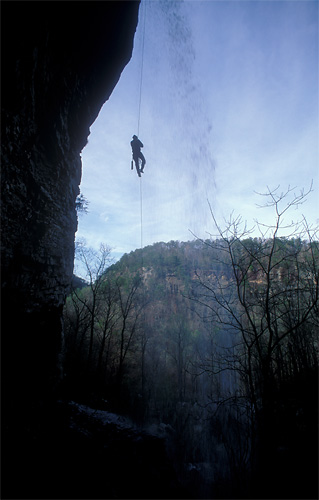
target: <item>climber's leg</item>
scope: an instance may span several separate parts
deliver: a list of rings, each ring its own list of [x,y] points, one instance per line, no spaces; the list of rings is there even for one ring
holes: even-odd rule
[[[139,166],[139,158],[134,158],[134,161],[136,166],[136,170],[139,177],[141,177]]]
[[[145,164],[146,164],[146,161],[144,156],[140,151],[140,157],[142,161],[141,170],[142,174],[143,173]]]

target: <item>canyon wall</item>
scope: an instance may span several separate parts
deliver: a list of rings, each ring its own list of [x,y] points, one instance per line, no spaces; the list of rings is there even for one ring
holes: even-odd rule
[[[17,2],[3,1],[2,6],[2,110],[1,245],[3,394],[7,409],[15,401],[27,400],[37,403],[53,391],[60,377],[61,365],[59,361],[63,340],[62,309],[73,272],[74,240],[77,224],[75,204],[81,178],[81,150],[86,146],[90,126],[96,118],[103,104],[110,96],[125,66],[131,57],[138,18],[139,1],[55,2]]]

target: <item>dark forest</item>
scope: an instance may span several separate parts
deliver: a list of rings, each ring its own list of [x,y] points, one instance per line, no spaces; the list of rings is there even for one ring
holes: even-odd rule
[[[78,256],[86,266],[89,283],[73,289],[67,300],[64,313],[66,340],[65,390],[69,398],[87,406],[126,415],[139,428],[163,438],[178,479],[191,498],[303,498],[305,492],[315,495],[317,460],[318,266],[318,242],[298,239],[275,238],[271,239],[255,238],[224,238],[202,241],[158,243],[124,255],[118,263],[110,265],[110,249],[105,245],[97,252],[78,245]]]

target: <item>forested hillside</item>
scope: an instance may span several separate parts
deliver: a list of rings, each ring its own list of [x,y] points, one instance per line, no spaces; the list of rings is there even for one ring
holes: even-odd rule
[[[194,498],[272,498],[303,498],[304,484],[310,496],[316,492],[317,440],[318,291],[319,242],[276,238],[271,239],[257,238],[158,243],[124,255],[117,264],[110,265],[110,249],[102,245],[99,253],[80,247],[80,257],[86,268],[88,286],[72,290],[65,307],[66,357],[65,391],[68,396],[99,407],[122,412],[134,419],[136,423],[165,437],[169,454],[174,463],[179,479]]]

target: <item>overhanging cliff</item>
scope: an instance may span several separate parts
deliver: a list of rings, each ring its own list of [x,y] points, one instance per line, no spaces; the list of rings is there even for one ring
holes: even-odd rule
[[[139,1],[55,2],[17,2],[3,1],[2,6],[2,168],[1,189],[2,231],[1,235],[2,283],[2,342],[4,394],[7,405],[18,398],[32,398],[37,401],[52,390],[59,376],[60,365],[57,361],[61,350],[62,336],[61,312],[73,271],[74,237],[77,226],[75,203],[81,177],[81,151],[86,144],[90,126],[96,118],[104,102],[108,99],[132,53],[134,36],[138,19]]]

